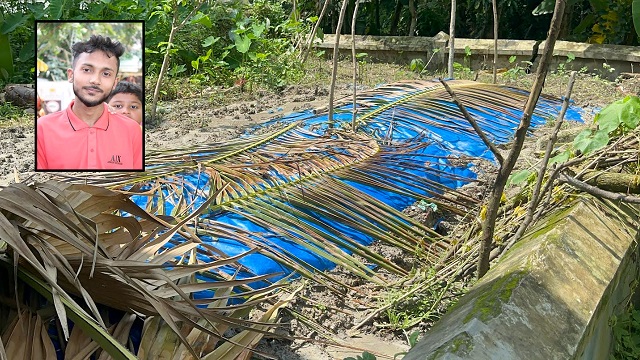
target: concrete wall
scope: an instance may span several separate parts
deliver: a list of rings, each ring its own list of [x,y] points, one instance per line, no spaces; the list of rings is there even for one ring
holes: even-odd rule
[[[556,69],[559,64],[563,64],[566,70],[579,70],[586,66],[588,72],[593,72],[612,79],[618,76],[621,72],[640,73],[640,47],[613,45],[588,44],[563,41],[556,41],[552,69]],[[442,32],[433,37],[379,36],[355,36],[357,52],[366,52],[372,60],[408,64],[414,59],[419,58],[429,65],[428,70],[446,69],[446,60],[448,56],[448,35]],[[493,58],[493,39],[474,39],[456,38],[455,43],[455,61],[465,65],[473,70],[491,69]],[[498,68],[512,68],[522,61],[530,61],[533,57],[535,40],[498,40]],[[340,35],[340,53],[350,56],[352,44],[351,35]],[[327,55],[331,55],[335,42],[335,35],[326,33],[323,43],[316,46],[325,50]],[[538,56],[534,61],[534,69],[539,60],[545,45],[544,41],[539,44]],[[602,66],[603,62],[615,70],[610,72]],[[465,47],[470,49],[471,56],[465,57]],[[510,56],[516,56],[516,63],[509,63]],[[574,56],[575,60],[567,62],[569,54]]]
[[[611,348],[612,336],[609,324],[612,314],[621,313],[639,276],[638,251],[640,208],[623,205],[619,209],[608,202],[590,199],[578,201],[570,208],[549,218],[513,248],[442,318],[404,358],[404,360],[435,359],[607,359]]]

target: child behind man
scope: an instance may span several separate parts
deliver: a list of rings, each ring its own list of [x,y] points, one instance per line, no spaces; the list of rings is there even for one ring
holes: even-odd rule
[[[132,119],[142,126],[143,115],[142,102],[142,90],[140,86],[134,83],[123,81],[118,82],[111,94],[107,100],[108,104],[113,111],[115,113],[124,115]]]

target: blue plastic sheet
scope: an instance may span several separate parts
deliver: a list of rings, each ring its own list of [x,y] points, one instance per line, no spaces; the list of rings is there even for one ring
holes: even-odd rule
[[[387,166],[391,174],[395,169],[407,175],[395,177],[381,175],[381,181],[394,182],[405,189],[407,194],[400,194],[378,187],[363,184],[334,175],[338,179],[351,186],[356,190],[375,198],[400,211],[421,197],[429,197],[429,192],[424,187],[424,179],[453,188],[460,187],[475,176],[468,166],[452,165],[446,157],[451,155],[477,157],[493,160],[493,156],[464,118],[429,118],[427,123],[410,120],[414,116],[398,116],[404,114],[418,115],[428,118],[428,114],[418,109],[399,105],[376,116],[389,121],[370,121],[360,124],[360,130],[380,140],[386,139],[397,145],[404,142],[409,146],[418,142],[428,143],[402,155],[407,164],[415,163],[428,164],[432,171],[426,171],[425,166],[397,166],[398,161],[389,161]],[[331,269],[334,264],[322,256],[299,244],[272,234],[266,229],[238,213],[219,211],[204,214],[202,217],[234,226],[249,233],[261,234],[254,240],[262,242],[277,252],[288,252],[313,268],[321,270]],[[494,143],[504,143],[510,141],[514,130],[522,115],[521,111],[500,112],[483,107],[468,110]],[[222,269],[241,278],[262,274],[283,273],[271,280],[278,280],[292,271],[262,254],[252,254],[239,261],[247,270],[237,274],[231,267]],[[206,200],[205,195],[209,193],[209,177],[203,173],[186,172],[178,175],[185,184],[182,190],[184,198],[196,208]],[[310,111],[304,111],[273,120],[260,126],[266,126],[275,122],[288,123],[302,121],[301,127],[323,134],[327,129],[327,115],[315,115]],[[200,236],[204,242],[231,256],[247,251],[248,247],[231,238],[213,239],[207,236]],[[541,98],[535,114],[532,118],[532,126],[538,126],[546,122],[548,116],[556,116],[560,108],[560,102]],[[375,241],[371,236],[360,233],[347,224],[333,222],[327,225],[364,245]],[[349,124],[352,118],[351,105],[336,109],[334,118],[337,123]],[[571,106],[564,117],[568,120],[581,121],[581,109]],[[148,199],[142,196],[133,196],[132,200],[144,208]],[[165,203],[165,213],[170,214],[173,209],[170,203]],[[451,107],[453,112],[458,110],[453,104],[443,102],[443,105]],[[271,173],[272,177],[288,180],[280,174]],[[321,216],[308,211],[308,216]],[[252,286],[262,286],[267,283],[257,283]],[[201,296],[211,296],[204,291]],[[244,136],[250,136],[251,130]]]

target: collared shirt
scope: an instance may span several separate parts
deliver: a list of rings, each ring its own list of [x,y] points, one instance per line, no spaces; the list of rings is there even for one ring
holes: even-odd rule
[[[37,120],[36,136],[37,140],[37,156],[36,169],[44,170],[141,170],[143,161],[142,142],[142,134],[141,127],[133,120],[120,114],[113,114],[108,111],[107,104],[103,104],[104,108],[102,115],[93,126],[89,126],[75,115],[72,110],[73,101],[66,110],[50,114],[42,117]]]

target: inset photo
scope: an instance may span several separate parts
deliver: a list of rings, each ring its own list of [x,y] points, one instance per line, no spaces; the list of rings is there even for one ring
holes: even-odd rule
[[[90,22],[36,21],[36,60],[38,108],[36,118],[36,171],[144,171],[144,76],[143,72],[144,36],[144,21],[96,21]]]

